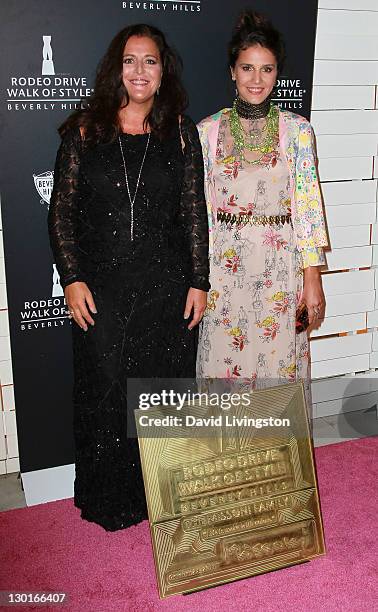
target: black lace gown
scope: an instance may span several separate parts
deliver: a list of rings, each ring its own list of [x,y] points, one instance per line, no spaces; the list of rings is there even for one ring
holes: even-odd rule
[[[187,293],[190,287],[208,291],[208,226],[203,190],[203,160],[196,127],[186,115],[181,123],[181,133],[185,146],[183,151],[178,124],[171,137],[161,141],[152,134],[135,202],[133,241],[130,234],[131,216],[119,141],[91,147],[82,142],[79,130],[73,130],[64,137],[57,156],[49,215],[50,240],[63,287],[75,281],[86,282],[93,295],[97,310],[95,325],[84,332],[73,322],[74,376],[74,432],[76,452],[75,505],[81,509],[82,518],[98,523],[107,530],[121,529],[147,518],[147,514],[137,441],[127,436],[126,402],[127,378],[195,377],[196,332],[187,330],[188,322],[183,316]],[[120,134],[126,162],[131,195],[133,195],[148,136]]]

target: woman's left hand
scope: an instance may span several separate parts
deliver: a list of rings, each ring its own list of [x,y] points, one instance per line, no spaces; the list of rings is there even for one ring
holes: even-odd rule
[[[317,266],[311,266],[304,269],[304,284],[301,302],[305,303],[307,307],[309,316],[309,321],[310,327],[318,319],[324,319],[325,303],[325,298],[322,286],[322,280],[319,267]]]
[[[191,287],[188,292],[184,314],[184,319],[188,319],[193,311],[193,316],[192,320],[188,326],[189,330],[193,329],[201,320],[204,314],[206,308],[207,302],[207,292]]]

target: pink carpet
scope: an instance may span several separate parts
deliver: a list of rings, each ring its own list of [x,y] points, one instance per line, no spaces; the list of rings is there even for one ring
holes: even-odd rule
[[[0,513],[0,590],[66,591],[71,599],[66,606],[42,607],[21,607],[16,610],[66,610],[70,612],[175,611],[179,612],[200,610],[204,612],[252,610],[258,612],[372,611],[378,609],[377,568],[377,529],[378,437],[325,446],[316,450],[316,456],[328,555],[305,564],[229,584],[186,596],[175,596],[161,602],[158,597],[147,521],[122,532],[108,533],[98,526],[82,521],[71,500],[67,500]]]

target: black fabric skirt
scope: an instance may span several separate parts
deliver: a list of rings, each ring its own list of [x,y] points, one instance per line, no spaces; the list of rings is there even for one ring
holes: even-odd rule
[[[100,265],[87,283],[93,295],[98,313],[94,315],[95,325],[84,332],[73,322],[74,376],[74,433],[76,454],[75,505],[81,509],[83,519],[95,522],[110,531],[126,528],[147,518],[147,512],[137,439],[130,437],[127,426],[127,412],[137,407],[127,404],[127,378],[195,378],[197,330],[188,331],[188,321],[183,318],[189,283],[186,276],[181,273],[173,274],[157,264],[141,271],[128,264]]]

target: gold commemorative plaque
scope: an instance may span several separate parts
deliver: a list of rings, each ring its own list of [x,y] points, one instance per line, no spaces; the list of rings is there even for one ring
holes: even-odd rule
[[[325,553],[322,523],[303,385],[299,382],[248,393],[248,405],[241,401],[228,411],[194,402],[181,408],[161,406],[135,412],[159,592],[161,597],[193,591],[300,563]]]

